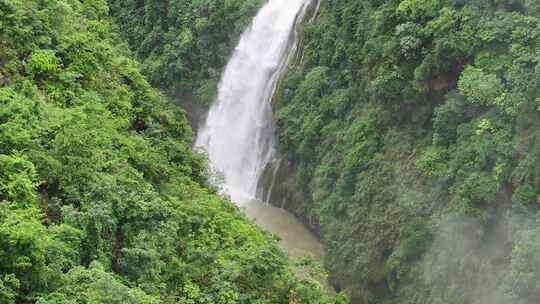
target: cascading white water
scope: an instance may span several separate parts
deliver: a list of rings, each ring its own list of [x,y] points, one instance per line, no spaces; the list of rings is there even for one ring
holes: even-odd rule
[[[255,198],[258,181],[265,167],[274,156],[273,129],[271,99],[281,72],[286,65],[290,53],[296,42],[295,29],[297,22],[302,19],[310,0],[270,0],[258,13],[251,26],[243,35],[228,64],[220,82],[217,99],[209,110],[205,124],[200,128],[195,146],[206,150],[211,165],[224,176],[224,192],[228,193],[233,201],[240,202]]]

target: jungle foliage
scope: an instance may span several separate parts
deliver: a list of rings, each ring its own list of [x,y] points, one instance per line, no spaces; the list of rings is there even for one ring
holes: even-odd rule
[[[290,190],[288,208],[303,217],[319,231],[328,248],[327,262],[333,283],[351,293],[353,303],[538,303],[540,299],[540,247],[538,241],[540,196],[540,5],[535,0],[323,0],[316,21],[302,26],[302,47],[280,85],[274,105],[281,153],[293,164],[295,173],[282,187]]]
[[[123,0],[110,0],[112,15],[115,16],[121,32],[142,64],[142,71],[153,85],[162,89],[186,108],[191,119],[195,123],[208,107],[215,97],[220,76],[241,34],[248,26],[252,18],[265,1],[261,0],[175,0],[153,1]]]
[[[234,205],[218,197],[207,185],[205,159],[192,151],[192,132],[183,112],[148,83],[109,16],[109,6],[105,0],[0,0],[0,304],[65,304],[250,303],[345,303],[344,299],[331,298],[316,280],[295,277],[288,260],[273,240],[244,218]],[[182,21],[203,28],[204,19]],[[179,16],[186,8],[181,6],[189,1],[177,1]],[[193,70],[193,77],[202,77]]]

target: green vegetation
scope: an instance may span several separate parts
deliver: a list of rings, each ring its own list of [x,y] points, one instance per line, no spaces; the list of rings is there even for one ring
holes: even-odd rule
[[[353,303],[538,303],[540,278],[538,232],[540,168],[540,5],[534,0],[369,0],[323,0],[317,20],[302,27],[302,47],[283,80],[274,101],[281,153],[293,163],[295,173],[281,187],[289,190],[289,209],[303,217],[318,230],[328,247],[327,263],[333,283],[351,294]]]
[[[182,0],[152,1],[120,0],[110,0],[112,13],[116,17],[121,31],[138,58],[142,63],[143,72],[154,86],[161,88],[170,96],[178,100],[188,111],[191,120],[196,122],[213,100],[217,93],[217,85],[222,72],[240,36],[264,1],[260,0]]]
[[[332,299],[315,280],[295,277],[289,263],[274,241],[245,219],[233,205],[223,200],[206,187],[205,160],[191,150],[192,132],[182,111],[170,103],[146,81],[110,19],[108,4],[103,0],[0,0],[0,304],[118,304],[191,303],[195,304],[266,303],[345,303],[344,299]],[[202,29],[205,20],[183,20]],[[182,40],[197,39],[186,31],[181,34]],[[183,12],[183,1],[176,1],[179,8],[168,13]],[[196,70],[192,73],[194,79],[204,79]],[[158,7],[163,1],[152,1]]]

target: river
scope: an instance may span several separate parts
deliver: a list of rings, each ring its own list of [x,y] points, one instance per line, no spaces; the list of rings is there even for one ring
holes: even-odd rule
[[[318,261],[322,261],[324,256],[324,248],[315,235],[312,234],[295,216],[283,209],[274,207],[260,201],[250,201],[240,205],[240,207],[248,217],[265,230],[280,237],[279,243],[288,255],[295,258],[309,256]]]

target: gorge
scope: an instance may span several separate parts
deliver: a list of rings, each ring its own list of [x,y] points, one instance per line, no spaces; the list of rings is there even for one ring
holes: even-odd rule
[[[540,4],[538,0],[125,0],[0,0],[0,304],[471,304],[540,304]],[[335,291],[326,289],[321,279],[328,281]],[[304,258],[308,254],[325,266]]]
[[[272,237],[250,222],[234,205],[220,197],[209,183],[206,160],[193,149],[193,133],[184,111],[156,88],[172,84],[170,94],[191,87],[211,88],[213,67],[220,68],[228,54],[228,42],[236,40],[235,29],[245,30],[251,16],[260,8],[261,1],[226,1],[218,5],[197,1],[147,1],[30,1],[0,0],[0,304],[99,304],[242,303],[281,304],[318,302],[327,304],[347,303],[345,298],[328,293],[311,273],[318,271],[310,265],[291,261]],[[205,69],[187,68],[196,56],[205,57]],[[140,42],[141,65],[128,48],[128,41],[134,50]],[[181,24],[185,28],[170,35],[159,32]],[[215,37],[210,29],[229,34]],[[165,62],[168,55],[175,57],[174,63]],[[164,5],[172,5],[174,9],[163,11]],[[162,39],[173,39],[174,43],[164,43]],[[195,20],[194,13],[206,15]],[[306,274],[302,277],[295,275],[299,270]],[[223,58],[217,53],[225,49]]]
[[[223,176],[222,193],[230,195],[231,200],[243,208],[249,217],[280,237],[288,252],[305,252],[322,259],[322,247],[306,228],[291,215],[263,203],[265,198],[257,196],[262,173],[269,164],[277,162],[271,102],[277,83],[288,63],[290,55],[294,53],[297,43],[296,26],[305,19],[305,14],[316,1],[304,0],[273,0],[263,6],[241,39],[225,69],[219,85],[217,99],[210,108],[205,121],[199,129],[195,146],[205,151],[212,167]]]

